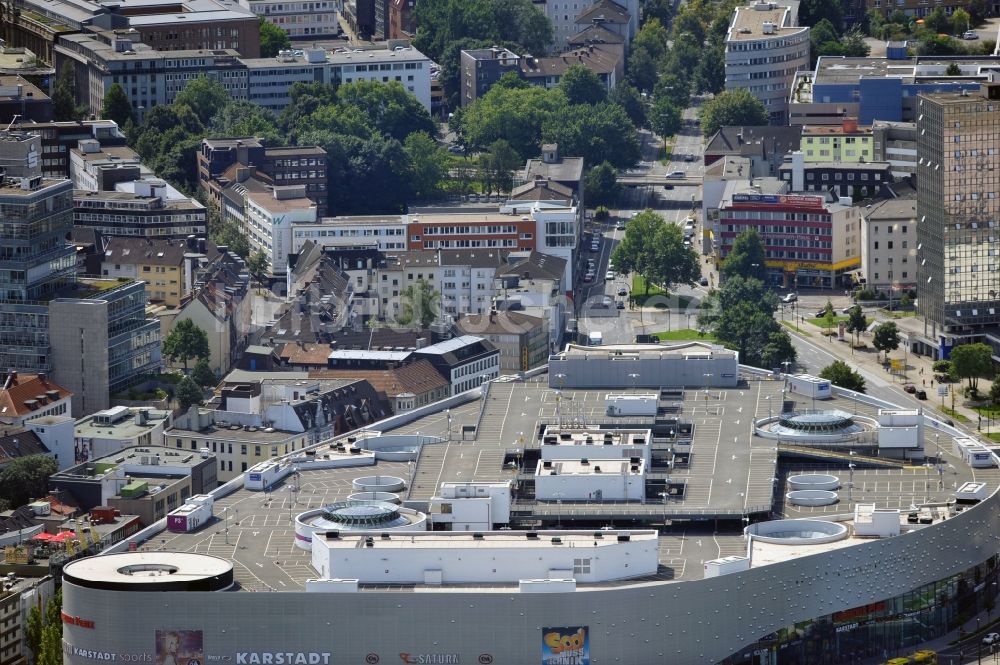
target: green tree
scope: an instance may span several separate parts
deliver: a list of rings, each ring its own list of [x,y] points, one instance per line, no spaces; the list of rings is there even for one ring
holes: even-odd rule
[[[414,21],[418,28],[413,44],[419,50],[433,60],[439,62],[451,43],[461,39],[483,40],[491,44],[513,43],[523,45],[523,51],[538,55],[545,53],[552,40],[552,27],[547,17],[529,0],[423,0],[415,5]]]
[[[63,660],[61,611],[62,607],[62,589],[60,588],[46,603],[40,636],[38,648],[35,652],[35,665],[62,665]]]
[[[587,171],[585,178],[585,189],[588,205],[612,207],[616,205],[621,194],[621,187],[617,181],[617,171],[609,162],[605,161]]]
[[[410,162],[412,175],[411,179],[414,195],[421,199],[429,199],[438,195],[442,182],[448,174],[448,156],[446,151],[436,143],[427,132],[414,132],[407,136],[403,145]]]
[[[569,106],[561,113],[550,114],[543,122],[542,138],[545,143],[557,143],[560,151],[563,155],[583,157],[585,164],[597,164],[606,160],[619,168],[629,167],[638,162],[640,155],[638,132],[621,106],[604,102],[594,106],[582,105]]]
[[[718,94],[724,90],[725,84],[725,57],[724,44],[721,39],[714,39],[706,48],[694,71],[694,85],[699,94],[707,93]]]
[[[836,316],[834,308],[830,300],[828,300],[823,310],[822,318],[827,335],[832,334],[833,327],[836,322]]]
[[[206,358],[199,358],[192,371],[191,378],[198,386],[209,387],[215,386],[218,382],[214,372],[212,371]]]
[[[898,328],[894,322],[889,321],[880,324],[876,326],[873,332],[873,346],[878,350],[884,353],[886,358],[889,352],[897,349],[900,343],[900,338]]]
[[[672,36],[675,43],[686,33],[698,44],[702,44],[705,39],[705,30],[700,18],[692,8],[684,7],[681,12],[677,15],[672,25]]]
[[[786,361],[790,363],[795,361],[797,353],[792,343],[790,335],[783,329],[779,328],[770,332],[766,343],[760,354],[762,367],[767,368],[777,368],[782,366]]]
[[[44,496],[47,492],[47,485],[48,477],[59,469],[54,459],[46,455],[33,455],[16,458],[7,464],[0,473],[0,496],[7,500],[13,506],[18,507],[23,505],[33,498]]]
[[[1000,404],[1000,381],[994,381],[991,385],[989,395],[990,399],[993,404]]]
[[[436,132],[436,127],[428,112],[418,100],[404,88],[400,81],[391,81],[387,83],[364,80],[341,84],[337,90],[337,98],[342,105],[356,107],[378,133],[389,136],[401,142],[412,132],[424,132],[433,136]]]
[[[867,319],[860,305],[856,305],[850,309],[846,329],[850,333],[854,335],[855,339],[855,346],[859,341],[859,335],[867,329],[868,323]]]
[[[964,53],[964,47],[951,37],[937,35],[933,35],[921,40],[918,49],[919,54],[923,56],[935,56],[958,55]]]
[[[130,102],[122,86],[118,83],[113,83],[106,93],[104,97],[102,106],[101,117],[105,119],[111,119],[120,127],[125,127],[128,122],[134,123],[136,119]]]
[[[25,639],[27,647],[29,651],[29,660],[33,665],[37,665],[41,649],[43,627],[44,629],[42,610],[36,605],[32,605],[28,613],[25,625]]]
[[[843,23],[843,8],[841,3],[837,1],[825,0],[803,0],[799,6],[799,25],[810,26],[814,26],[822,20],[827,20],[831,24],[839,31]]]
[[[611,92],[608,99],[622,108],[636,127],[644,127],[647,121],[645,105],[637,89],[625,81],[615,86]]]
[[[87,104],[79,104],[76,89],[76,81],[75,70],[72,65],[64,65],[57,76],[52,95],[53,114],[56,121],[74,121],[83,119],[87,115],[88,109]]]
[[[751,229],[741,233],[734,241],[731,249],[723,262],[721,272],[723,279],[738,275],[756,279],[766,283],[767,279],[767,271],[765,263],[766,252],[762,239],[755,229]]]
[[[288,137],[280,128],[277,116],[270,110],[264,107],[246,100],[235,100],[225,106],[216,115],[212,122],[211,131],[214,135],[234,137],[251,136],[262,139],[265,144],[270,147],[286,145]]]
[[[185,376],[177,385],[175,396],[179,403],[181,409],[185,411],[193,405],[200,405],[205,397],[202,390],[191,377]]]
[[[183,319],[178,321],[162,344],[162,354],[174,362],[179,359],[183,362],[185,375],[188,371],[188,359],[209,357],[209,346],[206,332],[189,319]]]
[[[612,251],[612,260],[619,271],[627,273],[634,271],[645,277],[647,296],[651,284],[657,284],[668,292],[677,284],[693,284],[700,274],[700,268],[697,256],[692,249],[684,246],[682,232],[676,224],[667,224],[661,216],[647,209],[634,217],[627,226],[622,242]]]
[[[439,292],[435,291],[429,282],[421,279],[407,286],[400,295],[400,311],[396,318],[398,324],[405,326],[414,326],[423,329],[431,325],[439,317],[441,296]]]
[[[961,76],[961,69],[956,63],[952,62],[947,67],[945,71],[945,76]]]
[[[861,393],[865,393],[865,380],[859,373],[854,371],[847,363],[837,360],[824,368],[819,374],[820,378],[828,379],[832,384],[846,389]]]
[[[691,96],[691,83],[690,78],[673,70],[669,70],[661,74],[654,88],[653,95],[655,99],[667,98],[675,107],[682,109],[690,106]]]
[[[290,48],[291,43],[288,33],[284,30],[276,25],[269,22],[261,16],[259,29],[260,33],[260,57],[267,58],[275,57],[280,50],[284,50]]]
[[[250,255],[246,262],[248,271],[254,280],[259,284],[263,283],[267,278],[270,266],[270,262],[266,254],[262,250],[257,250]]]
[[[566,97],[570,104],[586,104],[593,105],[605,101],[607,94],[607,89],[595,73],[582,65],[573,65],[568,68],[559,81],[558,88]]]
[[[960,379],[967,379],[968,388],[974,392],[978,392],[978,379],[983,378],[990,379],[995,374],[992,359],[992,350],[989,345],[981,343],[957,345],[952,351],[950,357],[954,375]]]
[[[660,59],[668,52],[670,35],[662,22],[654,18],[645,22],[636,34],[630,46],[633,49],[644,49],[651,58],[655,61]]]
[[[500,139],[506,140],[521,157],[537,155],[542,139],[542,124],[551,116],[560,116],[568,106],[564,96],[537,86],[515,89],[495,85],[486,94],[464,109],[455,122],[467,146],[474,150],[481,150]]]
[[[480,154],[480,178],[485,192],[490,193],[495,190],[499,193],[509,192],[513,185],[513,172],[521,163],[520,157],[507,141],[499,139],[489,146],[488,150]]]
[[[924,27],[933,33],[942,34],[949,34],[952,30],[952,21],[943,8],[939,6],[934,9],[931,13],[924,17]]]
[[[641,91],[652,92],[657,82],[658,74],[656,60],[646,48],[638,47],[632,51],[627,64],[626,76],[631,85]]]
[[[682,118],[681,111],[666,97],[658,97],[654,102],[649,114],[649,120],[650,128],[657,134],[664,139],[673,136],[681,129],[682,123]]]
[[[203,126],[209,126],[213,120],[233,99],[222,83],[215,79],[203,75],[195,79],[190,80],[176,96],[172,106],[188,106]]]
[[[704,105],[701,114],[701,128],[703,133],[707,138],[713,135],[722,127],[728,126],[755,125],[766,125],[768,121],[768,114],[762,103],[745,89],[740,88],[722,92]]]
[[[182,189],[192,192],[198,187],[196,158],[204,133],[204,126],[189,106],[185,104],[156,105],[146,113],[142,123],[133,133],[131,144],[146,165],[158,175]]]

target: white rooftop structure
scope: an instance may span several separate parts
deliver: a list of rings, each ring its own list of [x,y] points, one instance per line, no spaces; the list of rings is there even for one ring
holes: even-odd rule
[[[658,568],[658,540],[655,530],[628,532],[602,531],[558,531],[536,532],[492,531],[476,533],[450,532],[338,534],[334,537],[315,537],[312,546],[312,565],[326,579],[355,579],[362,584],[517,584],[524,579],[574,579],[582,583],[625,579],[655,574]]]

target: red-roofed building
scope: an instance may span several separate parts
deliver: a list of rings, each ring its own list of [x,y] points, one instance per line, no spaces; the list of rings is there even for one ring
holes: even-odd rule
[[[71,401],[73,393],[48,379],[45,374],[20,374],[10,371],[0,390],[0,423],[21,426],[28,420],[44,415],[68,415],[71,411]]]

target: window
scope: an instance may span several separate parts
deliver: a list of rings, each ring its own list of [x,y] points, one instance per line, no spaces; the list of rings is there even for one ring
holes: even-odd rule
[[[591,570],[591,558],[582,558],[578,559],[574,558],[574,566],[573,570],[574,574],[582,574],[589,575]]]

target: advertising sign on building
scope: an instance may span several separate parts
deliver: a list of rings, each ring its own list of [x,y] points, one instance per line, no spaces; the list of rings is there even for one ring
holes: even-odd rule
[[[543,638],[542,649],[542,665],[590,665],[589,642],[589,626],[575,626],[573,627],[547,627],[542,629]]]
[[[203,644],[203,632],[199,630],[155,630],[155,665],[204,665]]]

